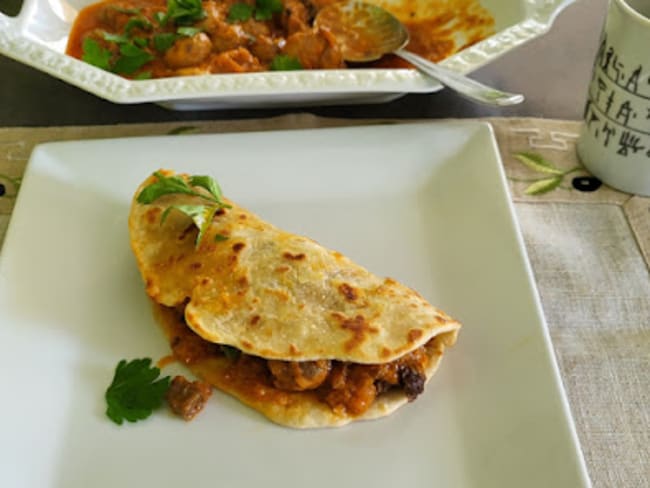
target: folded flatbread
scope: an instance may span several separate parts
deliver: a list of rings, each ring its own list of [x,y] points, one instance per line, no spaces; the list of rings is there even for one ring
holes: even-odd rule
[[[337,252],[323,247],[311,239],[282,231],[226,198],[230,208],[219,209],[197,245],[197,230],[189,216],[171,210],[161,224],[161,215],[171,205],[194,205],[202,203],[199,197],[182,194],[165,195],[150,204],[137,203],[137,194],[158,179],[153,174],[136,191],[129,218],[131,245],[148,294],[154,304],[155,315],[168,336],[175,357],[187,365],[198,376],[280,424],[298,428],[341,426],[351,421],[385,416],[419,395],[438,366],[446,347],[454,345],[460,324],[430,304],[415,291],[391,279],[378,277]]]

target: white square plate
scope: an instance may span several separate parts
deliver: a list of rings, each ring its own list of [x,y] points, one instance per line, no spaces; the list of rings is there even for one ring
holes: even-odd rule
[[[4,374],[0,407],[0,486],[7,487],[265,487],[389,487],[574,488],[589,485],[506,185],[490,126],[478,123],[426,123],[296,131],[66,142],[41,145],[32,155],[0,258],[0,367]],[[387,418],[332,430],[297,431],[279,427],[224,394],[216,393],[200,416],[188,424],[161,409],[146,421],[117,427],[106,418],[103,395],[120,358],[162,357],[170,351],[152,316],[130,248],[126,223],[130,199],[138,183],[159,166],[217,177],[228,196],[281,227],[311,236],[330,248],[336,248],[380,275],[396,277],[463,322],[458,344],[449,351],[422,397]]]
[[[40,70],[96,95],[116,103],[156,102],[171,109],[186,110],[250,107],[294,106],[386,102],[408,93],[425,93],[434,92],[443,88],[438,82],[414,70],[392,69],[304,70],[296,71],[206,75],[132,81],[87,64],[64,54],[71,26],[79,10],[98,0],[25,0],[18,17],[8,17],[0,12],[0,53]],[[550,29],[556,16],[575,0],[480,0],[495,19],[495,34],[458,52],[440,63],[455,71],[469,73],[524,43],[542,35]],[[416,12],[419,6],[435,0],[369,0],[387,7],[407,5]],[[458,0],[462,6],[468,2]]]

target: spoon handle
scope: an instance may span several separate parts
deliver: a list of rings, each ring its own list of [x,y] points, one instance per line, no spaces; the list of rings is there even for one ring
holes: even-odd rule
[[[490,105],[505,106],[521,103],[524,99],[523,95],[504,92],[485,85],[479,82],[457,73],[446,69],[418,55],[404,49],[399,49],[392,52],[396,55],[409,62],[423,72],[439,81],[442,84],[454,90],[458,93],[470,99]]]

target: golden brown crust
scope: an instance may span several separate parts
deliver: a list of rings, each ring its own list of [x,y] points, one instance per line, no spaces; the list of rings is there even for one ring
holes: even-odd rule
[[[458,330],[460,324],[430,304],[416,292],[390,278],[384,279],[376,276],[337,252],[327,249],[310,239],[280,230],[229,200],[232,208],[219,211],[197,249],[195,245],[196,232],[189,218],[179,212],[171,212],[164,224],[160,224],[159,214],[170,205],[202,203],[200,198],[184,195],[168,195],[147,206],[133,201],[129,221],[131,244],[149,296],[158,303],[171,307],[187,302],[184,319],[197,334],[209,341],[234,346],[249,354],[272,359],[308,360],[329,359],[370,364],[391,361],[421,346],[436,335]],[[216,234],[227,236],[227,240],[215,241]],[[144,182],[140,189],[155,180],[153,176]]]

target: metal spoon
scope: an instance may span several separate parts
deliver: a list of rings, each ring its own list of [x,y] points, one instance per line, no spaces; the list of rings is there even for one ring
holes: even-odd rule
[[[341,47],[343,58],[348,61],[357,62],[373,61],[388,53],[396,55],[409,62],[423,72],[467,98],[490,105],[503,106],[521,103],[524,99],[523,95],[503,92],[485,85],[455,72],[450,71],[418,55],[404,49],[409,41],[409,35],[403,24],[386,10],[374,5],[355,0],[334,3],[320,10],[315,19],[314,25],[330,31],[337,40]]]

